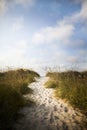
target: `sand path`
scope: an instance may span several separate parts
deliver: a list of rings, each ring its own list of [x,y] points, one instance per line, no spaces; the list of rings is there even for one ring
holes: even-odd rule
[[[18,130],[86,130],[81,123],[82,118],[85,118],[84,115],[70,107],[65,103],[61,100],[56,100],[53,96],[54,89],[48,89],[44,87],[44,83],[49,79],[46,77],[42,77],[38,79],[37,80],[37,81],[28,86],[34,90],[34,93],[30,95],[27,95],[26,98],[30,98],[34,100],[36,103],[37,104],[31,107],[25,107],[19,112],[24,114],[24,117],[18,121],[15,125],[15,129]]]

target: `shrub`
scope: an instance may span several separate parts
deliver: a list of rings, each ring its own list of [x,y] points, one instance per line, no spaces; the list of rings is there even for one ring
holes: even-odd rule
[[[46,88],[56,88],[58,86],[58,82],[57,82],[54,80],[50,80],[45,83]]]
[[[66,71],[68,72],[63,72],[59,73],[55,72],[49,73],[46,75],[50,77],[49,81],[46,83],[49,87],[50,88],[52,84],[55,84],[56,87],[54,87],[55,89],[55,93],[56,97],[59,97],[66,100],[72,105],[75,107],[79,108],[83,112],[87,114],[87,71],[83,72],[71,71]]]
[[[22,84],[22,86],[20,88],[21,95],[22,94],[25,95],[23,94],[28,94],[33,92],[33,90],[27,86],[27,83],[26,83]]]
[[[29,70],[20,69],[18,70],[10,70],[6,72],[0,73],[0,129],[2,130],[6,130],[11,129],[11,128],[13,124],[13,122],[16,118],[18,114],[18,112],[20,109],[22,107],[27,104],[30,105],[31,105],[32,101],[30,100],[25,99],[23,96],[23,94],[31,93],[33,91],[28,87],[28,83],[29,85],[30,83],[35,81],[35,78],[33,77],[39,77],[39,76],[36,72]]]
[[[7,129],[11,127],[13,120],[13,118],[14,120],[17,113],[21,106],[22,107],[24,104],[24,100],[21,94],[10,86],[2,84],[0,84],[0,129]]]

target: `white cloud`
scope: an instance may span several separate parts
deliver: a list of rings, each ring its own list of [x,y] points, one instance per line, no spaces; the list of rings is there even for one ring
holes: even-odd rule
[[[3,49],[3,51],[1,51],[0,56],[0,67],[1,65],[4,66],[4,65],[7,66],[11,66],[9,65],[13,66],[17,65],[15,66],[21,65],[25,63],[26,63],[26,58],[25,57],[26,53],[27,43],[25,40],[21,40],[23,41],[19,41],[11,45],[11,44],[6,45]]]
[[[87,33],[87,12],[86,14],[87,8],[87,1],[83,3],[83,6],[81,12],[79,14],[78,23],[80,21],[83,25],[82,29],[83,33]]]
[[[80,17],[84,19],[82,20],[86,20],[87,23],[87,12],[86,14],[87,8],[87,0],[85,0],[83,3],[81,12],[80,13]]]
[[[0,14],[1,14],[6,12],[8,8],[7,5],[6,0],[0,0]]]
[[[36,0],[0,0],[0,15],[6,13],[8,9],[9,9],[13,6],[18,5],[20,5],[24,7],[30,7],[34,5],[35,1]]]
[[[52,46],[55,42],[59,44],[57,44],[57,49],[52,50],[51,51],[50,48],[48,52],[51,58],[51,59],[48,60],[48,62],[45,62],[45,65],[61,65],[59,64],[69,65],[70,68],[73,65],[77,65],[77,67],[81,66],[81,64],[83,64],[83,68],[85,67],[84,60],[85,62],[85,57],[84,59],[83,54],[86,55],[86,54],[87,53],[80,49],[85,47],[85,41],[81,39],[73,39],[73,37],[75,34],[76,24],[78,23],[87,23],[87,12],[86,14],[87,6],[87,1],[83,0],[85,1],[80,1],[82,2],[82,6],[80,10],[81,11],[79,11],[75,13],[70,16],[62,18],[64,19],[60,21],[54,26],[52,26],[46,27],[36,32],[32,38],[32,43],[37,44],[45,43],[43,44],[51,43],[53,43],[49,45]],[[73,55],[69,50],[65,49],[65,52],[62,47],[63,43],[67,43],[68,48],[72,50],[73,51]],[[77,53],[75,50],[73,49],[77,49]],[[84,24],[82,25],[85,26]],[[65,45],[66,47],[66,44]]]
[[[40,43],[44,42],[45,38],[43,32],[42,34],[42,30],[40,34],[40,32],[35,34],[32,40],[32,42],[37,44]]]
[[[74,15],[68,16],[66,18],[66,15],[62,21],[60,21],[60,23],[65,24],[70,24],[71,23],[72,24],[82,22],[87,23],[87,12],[86,14],[87,8],[87,1],[86,0],[82,0],[84,1],[80,1],[82,2],[82,6],[80,11],[73,14]]]
[[[46,43],[44,42],[48,43],[46,42],[50,43],[48,42],[60,41],[64,42],[69,40],[70,36],[72,35],[74,30],[74,26],[70,24],[59,24],[54,27],[47,27],[36,33],[35,34],[32,40],[32,42],[37,44],[40,43]]]
[[[82,3],[82,6],[80,11],[75,13],[70,16],[67,17],[66,15],[63,19],[64,20],[58,21],[58,22],[56,26],[52,26],[46,27],[43,29],[35,33],[35,34],[32,38],[32,42],[37,44],[44,43],[48,43],[57,41],[58,42],[65,43],[69,43],[71,42],[72,44],[71,37],[73,36],[75,29],[75,24],[81,22],[83,22],[87,24],[87,12],[86,14],[87,6],[87,1],[85,0],[81,1],[83,0],[79,1]],[[74,41],[76,44],[81,45],[85,43],[81,40],[76,40],[78,41]]]

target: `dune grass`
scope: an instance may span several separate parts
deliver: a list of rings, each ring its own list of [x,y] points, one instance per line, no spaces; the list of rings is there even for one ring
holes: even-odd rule
[[[56,88],[58,83],[59,82],[53,79],[49,79],[45,84],[46,88]]]
[[[55,95],[57,98],[61,98],[67,101],[74,107],[78,108],[87,115],[87,71],[82,72],[72,71],[69,71],[65,72],[60,72],[62,73],[54,72],[49,72],[45,75],[49,77],[50,77],[50,78],[45,85],[47,86],[45,87],[51,88],[55,88]],[[56,87],[53,87],[54,86]]]
[[[28,84],[34,82],[35,80],[34,76],[35,77],[36,77],[40,76],[35,72],[30,70],[19,69],[17,70],[10,70],[6,72],[0,73],[0,129],[5,130],[11,129],[13,122],[16,118],[19,110],[20,110],[20,108],[28,104],[29,105],[33,102],[29,100],[28,101],[25,99],[23,95],[25,94],[32,93],[32,91],[28,86]]]

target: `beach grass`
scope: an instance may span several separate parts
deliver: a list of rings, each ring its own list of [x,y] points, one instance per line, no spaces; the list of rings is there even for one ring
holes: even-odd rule
[[[13,125],[13,121],[15,120],[18,114],[19,109],[25,106],[26,105],[30,105],[34,102],[30,100],[28,98],[28,100],[22,96],[29,93],[30,95],[32,92],[32,90],[27,86],[31,83],[35,81],[35,77],[39,77],[39,75],[35,72],[30,70],[24,69],[19,69],[15,70],[10,70],[5,72],[1,72],[0,75],[0,129],[5,130],[11,129],[12,125]]]
[[[48,81],[45,84],[46,87],[49,88],[53,88],[55,89],[54,94],[56,98],[61,98],[68,102],[69,103],[74,107],[77,108],[87,115],[87,71],[81,72],[69,70],[70,71],[62,72],[49,72],[45,75],[48,77],[50,77]]]

